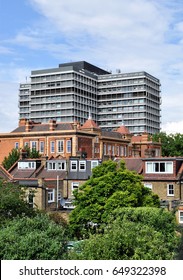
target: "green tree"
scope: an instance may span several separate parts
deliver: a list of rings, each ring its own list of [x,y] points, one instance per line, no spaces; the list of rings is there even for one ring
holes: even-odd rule
[[[30,147],[26,146],[22,149],[15,149],[15,148],[9,153],[8,157],[5,157],[2,163],[3,167],[7,170],[9,170],[14,163],[19,160],[21,153],[27,158],[40,158],[40,152],[35,149],[30,149]]]
[[[162,156],[183,156],[183,134],[178,133],[174,134],[166,134],[165,132],[161,132],[153,135],[153,140],[155,141],[159,141],[157,140],[161,139],[162,147]]]
[[[103,234],[97,234],[91,235],[89,239],[85,240],[79,244],[79,249],[70,252],[68,258],[73,259],[100,260],[155,260],[171,260],[176,258],[177,254],[176,250],[179,246],[180,240],[176,232],[176,228],[175,217],[169,212],[163,209],[158,208],[142,207],[134,208],[118,208],[113,214],[105,227]]]
[[[28,203],[26,199],[26,196],[25,189],[21,188],[21,187],[16,185],[9,182],[7,182],[1,179],[0,182],[0,222],[2,223],[15,217],[19,216],[34,216],[35,214],[35,210],[30,208]]]
[[[0,259],[3,260],[52,260],[63,259],[66,252],[67,237],[64,227],[55,223],[45,214],[39,214],[32,218],[28,217],[16,218],[0,229]]]
[[[98,228],[102,224],[107,222],[112,211],[118,207],[122,207],[159,206],[159,200],[158,196],[154,194],[142,184],[142,177],[136,173],[126,169],[124,162],[121,162],[120,166],[118,167],[117,163],[110,160],[104,162],[93,170],[93,174],[90,179],[85,182],[80,188],[79,191],[74,192],[76,208],[70,213],[70,230],[78,236],[82,236],[83,234],[88,232],[88,227],[97,224]]]
[[[30,147],[26,146],[22,149],[23,154],[24,152],[27,158],[40,158],[41,155],[40,155],[39,151],[34,148],[32,150]]]
[[[9,153],[8,157],[5,157],[2,163],[3,167],[7,170],[19,159],[20,155],[20,151],[17,149],[11,149],[13,150]]]

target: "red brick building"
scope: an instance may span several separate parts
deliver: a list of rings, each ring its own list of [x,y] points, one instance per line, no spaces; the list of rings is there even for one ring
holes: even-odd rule
[[[137,138],[129,133],[128,129],[123,125],[114,131],[104,131],[90,118],[81,126],[78,122],[70,123],[58,123],[52,119],[49,123],[36,123],[24,119],[20,120],[19,125],[16,129],[9,133],[4,133],[0,134],[0,161],[1,163],[6,155],[7,157],[9,153],[14,147],[21,150],[26,146],[39,150],[39,152],[42,156],[53,157],[62,156],[68,158],[71,156],[81,156],[89,158],[98,158],[102,159],[112,157],[145,157],[153,154],[153,156],[161,156],[161,143],[157,142],[153,143],[146,132]]]

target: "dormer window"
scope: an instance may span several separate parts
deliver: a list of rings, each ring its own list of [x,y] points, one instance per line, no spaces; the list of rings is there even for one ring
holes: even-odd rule
[[[49,161],[47,166],[49,167],[46,169],[51,170],[66,170],[66,162],[64,161]]]
[[[146,173],[167,173],[172,174],[173,172],[173,162],[146,162]]]
[[[35,169],[36,167],[36,162],[18,162],[18,169]]]

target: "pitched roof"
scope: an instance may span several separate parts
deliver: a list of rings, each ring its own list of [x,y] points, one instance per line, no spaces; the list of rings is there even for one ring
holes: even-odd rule
[[[99,127],[95,122],[93,119],[89,118],[89,119],[85,121],[85,122],[81,128],[82,129],[86,129],[95,128],[99,129]]]
[[[0,164],[0,177],[6,180],[12,180],[13,178],[9,172]]]
[[[118,132],[122,134],[130,134],[130,132],[128,128],[124,125],[122,125],[117,129],[117,133]]]
[[[32,122],[30,126],[30,131],[33,132],[50,131],[50,125],[52,124],[46,123],[36,123]],[[65,130],[73,130],[73,124],[71,123],[65,123],[59,122],[61,123],[56,123],[54,127],[54,131]],[[21,125],[11,132],[12,133],[26,132],[26,125]]]
[[[131,171],[135,171],[139,174],[141,174],[143,169],[143,165],[142,160],[141,158],[124,158],[126,168]]]
[[[110,137],[120,139],[122,139],[122,137],[121,133],[120,133],[116,131],[103,131],[102,130],[101,135],[105,137]]]

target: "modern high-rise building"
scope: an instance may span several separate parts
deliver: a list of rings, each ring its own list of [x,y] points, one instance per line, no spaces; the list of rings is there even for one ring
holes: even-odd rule
[[[160,108],[161,104],[160,87],[160,80],[145,72],[121,73],[118,71],[114,74],[111,73],[84,61],[75,62],[60,64],[58,68],[31,71],[31,79],[30,83],[20,84],[19,95],[19,119],[25,118],[37,122],[47,123],[51,118],[59,122],[70,122],[77,121],[82,124],[88,119],[89,113],[93,119],[103,130],[112,130],[118,128],[123,122],[132,134],[138,134],[144,132],[152,134],[160,132]]]

